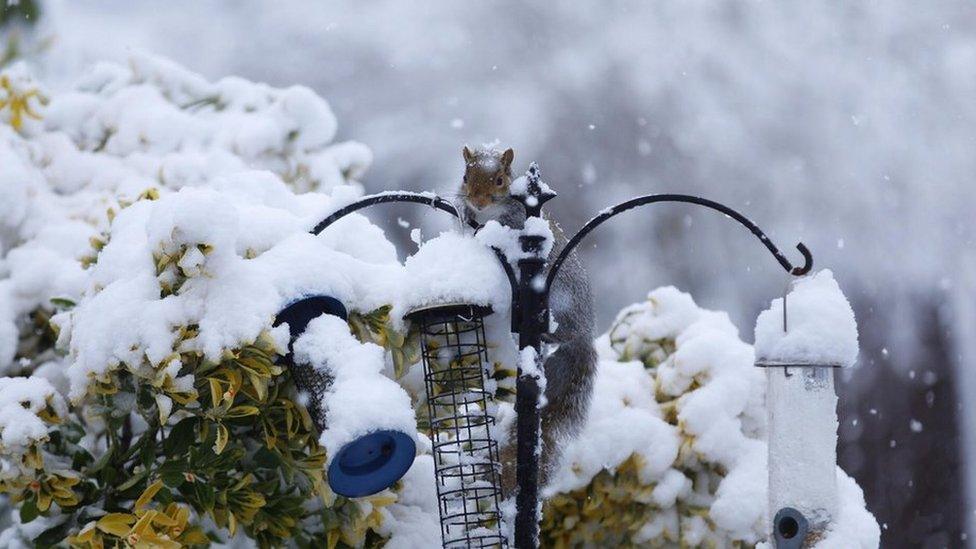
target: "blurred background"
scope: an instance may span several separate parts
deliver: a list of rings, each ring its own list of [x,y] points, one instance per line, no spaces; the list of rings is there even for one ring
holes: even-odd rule
[[[549,210],[571,232],[601,208],[635,195],[658,192],[693,193],[723,202],[754,218],[796,263],[795,242],[803,241],[814,253],[817,268],[831,268],[852,301],[862,333],[859,367],[840,373],[840,464],[858,480],[881,526],[884,547],[961,547],[976,533],[976,420],[976,182],[976,4],[962,1],[759,2],[742,0],[562,2],[351,1],[326,3],[309,0],[23,1],[2,11],[8,51],[42,60],[43,75],[54,87],[98,59],[121,59],[136,49],[162,54],[212,79],[234,74],[281,86],[304,83],[329,100],[340,121],[340,138],[364,141],[376,155],[365,182],[368,191],[399,189],[452,191],[461,178],[461,145],[496,141],[514,148],[519,170],[535,159],[559,196]],[[757,313],[784,290],[788,277],[747,231],[711,212],[680,205],[656,206],[620,216],[590,236],[582,253],[594,283],[602,331],[617,311],[659,285],[675,285],[709,308],[727,310],[748,342]],[[416,210],[375,210],[407,254],[413,247],[396,217],[421,225],[432,234],[448,224]]]

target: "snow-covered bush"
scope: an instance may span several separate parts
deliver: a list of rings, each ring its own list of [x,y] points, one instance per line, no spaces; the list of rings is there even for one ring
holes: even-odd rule
[[[360,545],[390,538],[396,513],[409,512],[393,490],[353,501],[333,495],[323,479],[327,456],[287,374],[275,359],[285,350],[287,331],[270,327],[275,314],[287,302],[312,291],[328,292],[343,299],[359,319],[390,302],[403,269],[381,231],[361,218],[350,219],[318,240],[305,233],[323,216],[362,193],[355,179],[371,161],[367,148],[355,143],[331,143],[337,124],[327,104],[305,88],[276,89],[234,78],[211,83],[162,59],[136,55],[127,66],[104,64],[91,68],[72,89],[57,93],[42,89],[22,64],[0,74],[0,321],[0,371],[14,377],[0,378],[0,484],[15,522],[0,535],[5,545],[62,542],[88,547],[157,543],[169,546],[200,544],[238,534],[272,546],[283,542]],[[369,284],[384,285],[388,290],[369,297]]]
[[[54,96],[43,113],[44,121],[33,118],[46,95],[22,64],[4,71],[0,93],[0,115],[6,123],[0,130],[0,245],[6,277],[0,288],[0,364],[7,365],[15,352],[11,322],[35,311],[52,312],[51,297],[77,298],[86,284],[82,269],[103,245],[109,222],[121,206],[142,196],[221,181],[235,193],[261,189],[261,178],[272,178],[271,174],[234,175],[244,170],[265,169],[298,190],[317,189],[325,192],[342,185],[340,196],[356,195],[359,187],[355,180],[371,162],[369,150],[355,142],[331,144],[337,124],[327,104],[304,87],[279,90],[231,77],[210,83],[161,59],[137,55],[126,65],[98,64],[80,78],[75,88]],[[306,211],[327,207],[320,196],[307,199]],[[44,349],[28,349],[18,354],[36,354]],[[264,223],[269,239],[275,225]],[[51,338],[42,338],[41,347],[49,346]]]

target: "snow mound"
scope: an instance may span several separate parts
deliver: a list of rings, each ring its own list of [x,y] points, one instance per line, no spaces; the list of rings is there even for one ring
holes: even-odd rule
[[[384,364],[384,350],[376,344],[359,342],[350,332],[348,324],[338,317],[327,315],[311,320],[306,330],[293,344],[295,360],[328,370],[334,380],[323,396],[322,404],[327,416],[327,428],[321,433],[320,442],[327,450],[330,462],[344,445],[358,437],[377,430],[393,430],[410,434],[416,434],[416,422],[409,396],[396,382],[382,375]]]
[[[511,286],[501,264],[491,249],[474,238],[457,233],[447,232],[424,243],[416,253],[405,261],[405,273],[410,281],[409,292],[402,298],[403,308],[410,309],[435,304],[461,302],[492,306],[495,312],[504,313],[511,307]]]
[[[561,468],[546,492],[552,497],[545,535],[550,542],[616,544],[635,541],[650,544],[756,543],[764,536],[765,490],[765,445],[761,439],[764,416],[762,404],[763,377],[753,366],[752,348],[738,339],[737,331],[725,314],[699,308],[689,296],[670,286],[650,292],[647,300],[623,309],[608,334],[597,340],[601,358],[589,416],[581,436],[568,443]],[[605,510],[579,516],[572,511],[580,497],[604,502]],[[617,525],[598,533],[600,521]],[[611,518],[628,512],[626,522]]]
[[[794,363],[831,364],[842,366],[852,366],[856,361],[858,353],[858,333],[853,311],[830,271],[824,270],[797,280],[787,297],[787,332],[783,331],[783,298],[773,300],[769,309],[759,315],[755,331],[756,351],[760,360],[771,362]]]
[[[36,475],[36,471],[43,463],[40,451],[40,445],[47,440],[51,424],[66,414],[67,408],[62,398],[48,381],[37,377],[27,378],[5,378],[0,378],[0,466],[0,480],[17,482],[22,477],[31,478]]]

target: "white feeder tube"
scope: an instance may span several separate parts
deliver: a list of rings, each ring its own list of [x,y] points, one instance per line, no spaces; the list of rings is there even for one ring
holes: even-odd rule
[[[767,383],[768,468],[769,473],[768,498],[769,523],[774,528],[773,519],[779,510],[788,507],[798,510],[805,516],[812,532],[823,531],[837,514],[838,502],[836,463],[836,451],[838,420],[836,411],[837,399],[834,388],[834,367],[820,365],[806,365],[789,367],[771,366],[766,367]]]

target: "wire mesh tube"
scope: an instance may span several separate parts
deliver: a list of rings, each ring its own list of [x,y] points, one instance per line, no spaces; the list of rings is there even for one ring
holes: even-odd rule
[[[290,336],[288,353],[279,360],[289,368],[298,390],[304,394],[307,410],[322,438],[329,454],[327,473],[329,485],[335,493],[348,497],[361,497],[377,493],[395,484],[408,470],[414,461],[416,447],[413,429],[403,429],[404,419],[412,426],[414,414],[406,394],[399,403],[395,391],[378,391],[362,398],[383,399],[383,405],[366,407],[373,413],[347,406],[327,411],[325,403],[329,398],[350,401],[350,389],[357,391],[357,384],[342,383],[339,375],[345,367],[345,378],[349,376],[348,368],[369,367],[361,363],[350,365],[325,361],[314,364],[295,360],[294,346],[299,337],[305,334],[313,320],[328,316],[335,317],[344,329],[346,342],[333,341],[333,345],[359,347],[360,343],[348,332],[346,307],[332,296],[312,295],[297,299],[278,313],[273,325],[287,324]],[[382,357],[375,368],[375,388],[383,385],[396,387],[395,382],[381,375]],[[354,423],[365,427],[358,430],[339,429],[339,435],[330,436],[330,425],[348,425],[350,416],[355,416]]]
[[[483,317],[491,313],[491,308],[462,304],[422,308],[406,316],[420,327],[422,356],[443,544],[445,548],[466,548],[507,547],[507,540],[501,531],[500,503],[502,499],[500,476],[501,468],[497,444],[492,433],[495,421],[490,409],[492,396],[485,386],[488,360]]]

